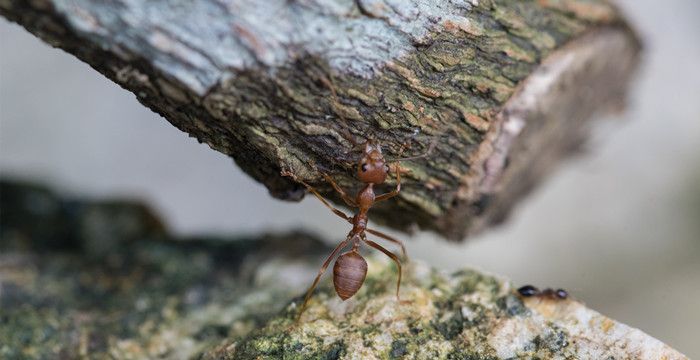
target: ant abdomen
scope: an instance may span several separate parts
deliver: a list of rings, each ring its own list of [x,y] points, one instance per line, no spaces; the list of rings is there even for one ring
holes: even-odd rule
[[[364,282],[367,271],[367,263],[363,257],[355,250],[351,250],[340,255],[335,262],[333,270],[333,281],[336,292],[341,299],[345,300],[353,296],[360,288]]]

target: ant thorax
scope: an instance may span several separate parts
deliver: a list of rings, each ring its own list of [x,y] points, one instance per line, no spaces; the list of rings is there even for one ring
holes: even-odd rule
[[[373,183],[370,182],[361,190],[357,193],[356,201],[360,210],[360,213],[366,212],[374,203],[376,198],[373,187]]]

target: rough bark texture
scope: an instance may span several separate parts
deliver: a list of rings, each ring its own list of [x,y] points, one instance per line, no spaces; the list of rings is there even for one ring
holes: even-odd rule
[[[249,0],[168,1],[4,0],[0,2],[0,13],[53,45],[72,53],[136,95],[139,101],[165,117],[173,125],[235,159],[242,168],[280,198],[299,199],[304,191],[296,184],[278,175],[281,168],[289,168],[330,195],[331,188],[322,182],[320,172],[329,173],[348,189],[356,186],[352,167],[357,155],[350,140],[378,139],[390,156],[397,156],[404,144],[412,145],[403,155],[421,154],[433,140],[438,144],[430,156],[401,164],[408,169],[400,198],[377,208],[373,218],[405,231],[415,224],[457,240],[505,217],[514,203],[560,159],[584,139],[587,120],[599,110],[619,106],[640,46],[616,9],[604,0],[555,0],[533,1],[490,0],[452,1],[306,0],[261,2]],[[338,101],[330,94],[333,86]],[[402,216],[390,216],[400,209]]]
[[[343,302],[337,298],[326,276],[298,325],[294,321],[302,292],[314,276],[322,259],[330,250],[316,238],[302,233],[221,238],[175,239],[143,204],[114,200],[108,202],[61,198],[43,187],[0,181],[0,222],[0,359],[44,358],[139,359],[149,358],[310,359],[554,359],[686,359],[683,355],[638,330],[625,326],[589,309],[576,299],[558,300],[519,297],[507,280],[468,269],[448,275],[414,261],[405,266],[405,280],[401,289],[402,303],[395,302],[396,268],[384,258],[368,257],[369,271],[363,288],[352,298]]]

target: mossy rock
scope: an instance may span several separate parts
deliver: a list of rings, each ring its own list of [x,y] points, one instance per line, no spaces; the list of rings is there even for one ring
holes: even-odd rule
[[[345,303],[336,296],[328,278],[324,278],[299,322],[295,322],[303,292],[330,249],[316,237],[299,232],[216,238],[178,238],[169,233],[154,214],[138,203],[118,201],[105,202],[63,198],[40,186],[0,181],[0,208],[3,214],[0,236],[0,359],[106,358],[127,359],[159,358],[302,359],[506,359],[518,358],[563,359],[686,359],[682,355],[638,330],[622,325],[589,309],[575,299],[520,298],[507,280],[468,268],[448,275],[415,260],[405,263],[400,303],[395,297],[396,267],[384,257],[368,256],[368,277],[359,292]]]
[[[505,279],[468,269],[447,275],[415,260],[406,266],[399,302],[395,296],[396,267],[386,261],[370,256],[367,282],[357,295],[343,303],[327,284],[316,293],[300,320],[296,321],[299,301],[292,301],[282,313],[245,338],[227,342],[207,354],[206,358],[257,359],[508,359],[516,358],[539,359],[578,359],[582,358],[613,359],[643,358],[654,359],[681,359],[685,357],[640,331],[614,321],[588,308],[575,298],[557,299],[542,297],[522,298]]]

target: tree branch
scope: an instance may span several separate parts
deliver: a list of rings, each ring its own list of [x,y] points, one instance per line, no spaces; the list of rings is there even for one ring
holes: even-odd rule
[[[354,1],[310,0],[263,2],[249,0],[144,2],[71,0],[1,1],[0,13],[50,43],[73,54],[136,95],[138,100],[193,137],[232,157],[243,170],[262,183],[279,199],[300,199],[303,188],[278,174],[284,167],[331,195],[333,189],[322,181],[321,172],[330,173],[345,189],[354,187],[352,141],[373,138],[381,142],[389,156],[396,156],[404,144],[411,144],[409,152],[420,153],[437,137],[437,145],[429,157],[403,163],[408,170],[399,198],[379,205],[372,217],[404,231],[416,224],[456,240],[505,218],[511,207],[561,159],[585,139],[588,119],[600,110],[619,108],[641,46],[614,7],[604,0],[524,1],[484,0],[431,2],[363,0]]]

